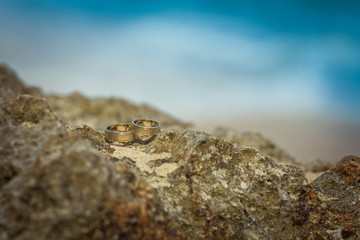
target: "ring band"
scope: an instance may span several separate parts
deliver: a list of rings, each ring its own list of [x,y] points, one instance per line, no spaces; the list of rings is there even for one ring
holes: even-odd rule
[[[149,135],[157,135],[160,131],[160,123],[154,120],[146,119],[136,119],[132,121],[132,129],[136,134]]]
[[[111,125],[105,128],[105,138],[110,141],[113,142],[129,142],[134,140],[135,139],[135,135],[133,131],[132,133],[132,125],[127,123],[121,123],[117,124]]]

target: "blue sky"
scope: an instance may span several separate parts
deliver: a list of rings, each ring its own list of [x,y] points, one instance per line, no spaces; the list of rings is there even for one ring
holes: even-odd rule
[[[64,1],[56,0],[50,1],[0,0],[0,26],[2,30],[0,41],[0,61],[10,64],[27,83],[39,86],[50,92],[67,93],[77,90],[89,96],[114,96],[125,97],[135,102],[147,102],[184,120],[217,114],[230,117],[245,113],[290,114],[310,114],[360,120],[360,15],[360,3],[353,1],[342,2],[321,0],[273,1],[162,1]]]

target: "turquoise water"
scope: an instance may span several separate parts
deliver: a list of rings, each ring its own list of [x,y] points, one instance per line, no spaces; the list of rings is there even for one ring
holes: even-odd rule
[[[245,114],[292,115],[310,115],[360,121],[360,3],[356,1],[244,1],[145,1],[49,1],[1,0],[0,5],[0,61],[10,64],[27,84],[38,85],[47,91],[63,94],[78,90],[89,96],[121,96],[135,102],[146,102],[182,119],[190,120],[216,116],[237,117]]]

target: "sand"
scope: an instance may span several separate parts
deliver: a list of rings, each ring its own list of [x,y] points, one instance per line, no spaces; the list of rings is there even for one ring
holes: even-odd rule
[[[133,146],[126,146],[122,147],[118,146],[113,146],[114,150],[112,156],[120,159],[126,157],[132,159],[137,167],[143,172],[147,174],[152,174],[151,183],[153,185],[169,186],[167,179],[167,175],[174,171],[178,167],[178,163],[164,163],[156,167],[152,167],[149,163],[154,160],[167,159],[171,158],[171,153],[153,153],[151,154],[143,152],[140,148]]]

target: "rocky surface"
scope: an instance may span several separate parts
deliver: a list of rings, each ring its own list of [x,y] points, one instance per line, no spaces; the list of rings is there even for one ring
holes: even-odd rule
[[[280,164],[276,162],[294,163],[293,158],[277,147],[254,134],[243,136],[247,141],[238,141],[225,130],[218,131],[214,136],[195,130],[186,130],[188,125],[150,108],[133,105],[128,115],[126,108],[119,107],[118,113],[114,115],[114,110],[99,110],[101,105],[113,101],[118,103],[123,100],[107,99],[90,100],[76,94],[65,98],[44,95],[39,90],[24,86],[6,66],[0,66],[0,185],[0,239],[227,239],[360,239],[360,187],[360,158],[348,155],[334,168],[327,171],[313,182],[309,184],[299,166]],[[106,142],[101,130],[104,119],[112,123],[138,117],[143,111],[146,116],[164,122],[165,128],[151,141],[139,141],[129,145],[113,145]],[[79,118],[88,120],[81,123],[76,113],[86,115]]]
[[[294,157],[290,155],[285,151],[275,144],[270,140],[266,138],[260,133],[252,131],[241,133],[233,129],[225,127],[217,127],[214,132],[213,135],[227,140],[233,143],[258,149],[261,152],[271,157],[277,162],[281,164],[286,164],[301,165]]]
[[[182,122],[168,115],[161,112],[146,104],[137,105],[129,102],[123,99],[109,98],[88,99],[79,93],[75,93],[68,96],[62,96],[50,95],[46,96],[47,100],[52,108],[65,123],[75,126],[80,126],[85,124],[97,130],[103,130],[109,125],[120,122],[130,122],[140,116],[143,118],[150,118],[157,119],[161,124],[163,128],[168,128],[183,129],[190,128],[192,124]]]
[[[331,239],[360,239],[360,158],[355,156],[346,156],[339,162],[335,168],[327,171],[310,184],[304,188],[300,195],[299,199],[301,203],[296,211],[299,218],[299,223],[305,228],[301,236],[305,239],[319,239],[320,237],[327,236]]]

